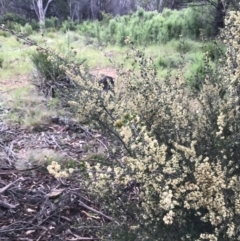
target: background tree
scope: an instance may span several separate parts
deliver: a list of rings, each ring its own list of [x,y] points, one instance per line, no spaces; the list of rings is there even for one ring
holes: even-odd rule
[[[6,14],[9,10],[13,3],[13,0],[0,0],[0,14],[2,15]]]
[[[73,22],[73,20],[78,20],[76,21],[80,22],[80,18],[81,2],[83,1],[77,0],[67,0],[68,5],[69,9],[70,18]]]
[[[214,33],[215,35],[219,33],[219,29],[224,27],[224,22],[226,14],[226,13],[229,8],[235,10],[239,10],[239,4],[238,0],[205,0],[206,4],[209,4],[215,8],[214,15],[214,23],[213,23],[215,31]],[[196,1],[194,2],[198,2],[200,1]]]
[[[155,11],[162,12],[164,8],[170,8],[170,9],[174,8],[175,4],[179,2],[176,0],[144,0],[138,0],[138,6],[143,8],[144,9],[148,11]]]
[[[32,0],[32,5],[37,16],[40,24],[41,28],[44,28],[45,25],[45,21],[46,13],[48,9],[49,5],[53,0],[48,0],[46,4],[45,3],[45,7],[43,1],[44,0]]]

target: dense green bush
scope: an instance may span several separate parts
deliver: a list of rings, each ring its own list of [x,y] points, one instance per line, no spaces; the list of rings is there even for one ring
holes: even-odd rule
[[[214,61],[218,61],[218,59],[224,56],[225,50],[224,46],[220,46],[222,45],[215,43],[217,42],[210,42],[205,44],[204,43],[203,50],[206,54],[207,53],[209,58],[214,62]]]
[[[27,20],[23,17],[17,14],[13,13],[7,13],[1,17],[0,18],[0,23],[2,23],[6,24],[8,28],[11,28],[13,23],[17,23],[21,25],[22,26],[24,26],[27,22]]]
[[[33,30],[31,25],[29,23],[25,24],[26,25],[22,28],[22,32],[27,36],[31,35],[32,33],[33,35]]]
[[[213,67],[211,65],[209,57],[205,54],[201,54],[200,52],[200,58],[198,58],[194,59],[193,63],[190,64],[188,70],[185,75],[186,80],[188,85],[192,90],[196,91],[200,91],[200,90],[205,79],[207,75],[210,76],[213,71]]]
[[[110,21],[113,17],[111,14],[103,12],[102,15],[102,19],[101,20],[102,24],[107,24],[105,25],[109,24]]]
[[[38,79],[38,81],[37,85],[39,88],[44,94],[44,95],[54,97],[56,89],[56,83],[66,77],[63,69],[61,69],[61,65],[63,65],[63,61],[59,58],[56,56],[49,54],[48,51],[39,48],[38,51],[31,54],[31,59],[36,69],[40,75]]]
[[[7,37],[11,36],[10,35],[8,32],[0,30],[0,36]]]
[[[33,34],[33,29],[31,24],[27,23],[23,26],[20,24],[16,22],[11,22],[10,26],[11,24],[10,28],[8,23],[7,28],[14,30],[16,33],[20,33],[24,35],[24,36],[28,36],[32,34]]]
[[[168,68],[169,70],[172,69],[178,68],[180,63],[180,59],[179,58],[175,58],[171,56],[172,57],[166,57],[168,56],[162,57],[161,55],[157,58],[156,63],[156,67],[164,68]]]
[[[182,53],[186,53],[192,50],[193,50],[193,47],[194,49],[192,42],[187,39],[181,38],[179,42],[176,42],[176,46],[175,47],[178,52]]]
[[[165,57],[164,59],[162,56],[159,56],[156,61],[157,66],[164,68],[165,68],[169,67],[168,63]]]
[[[33,27],[31,28],[35,31],[38,31],[40,28],[39,22],[34,19],[31,19],[30,23],[29,24]]]
[[[14,31],[18,33],[22,32],[23,27],[18,23],[14,23],[14,21],[11,25],[11,29],[15,30]]]
[[[52,17],[50,18],[46,18],[45,23],[45,28],[48,29],[53,29],[57,30],[60,26],[59,19],[56,17]]]
[[[60,31],[63,31],[61,32],[66,33],[68,31],[75,31],[77,28],[77,24],[70,19],[63,21],[61,26]]]
[[[87,21],[78,26],[78,30],[89,37],[96,38],[100,41],[106,43],[123,45],[126,37],[130,37],[133,42],[138,45],[165,43],[172,39],[179,39],[180,35],[194,39],[199,37],[202,28],[207,36],[211,35],[211,29],[205,22],[206,17],[210,22],[209,15],[212,7],[199,10],[198,8],[190,8],[179,11],[166,9],[160,14],[156,12],[146,12],[142,9],[138,9],[138,11],[131,15],[119,16],[112,18],[110,16],[106,15],[102,22],[96,21],[91,22]]]
[[[76,53],[68,49],[68,50],[63,49],[58,53],[54,52],[49,48],[38,46],[36,51],[31,53],[30,56],[36,71],[36,77],[34,81],[34,85],[38,88],[39,92],[47,97],[58,98],[59,102],[58,102],[61,107],[70,107],[68,103],[71,100],[75,99],[76,93],[78,90],[77,85],[66,75],[65,68],[73,68],[75,73],[79,73],[79,67],[86,69],[86,65],[82,66],[83,60],[76,57]],[[34,44],[29,38],[28,40],[29,44]]]
[[[184,76],[190,88],[195,91],[199,91],[200,90],[202,85],[202,81],[208,76],[210,78],[215,78],[214,73],[220,66],[219,60],[225,56],[225,52],[224,47],[220,44],[216,42],[209,42],[204,44],[203,44],[201,48],[201,52],[199,51],[195,53],[195,59],[194,57],[189,65],[188,64],[187,70]],[[179,49],[183,49],[184,51],[185,45],[186,44],[180,44]]]

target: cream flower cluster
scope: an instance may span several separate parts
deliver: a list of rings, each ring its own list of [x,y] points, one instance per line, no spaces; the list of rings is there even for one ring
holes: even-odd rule
[[[164,223],[167,225],[169,225],[173,223],[173,221],[174,213],[171,209],[163,218]]]
[[[219,114],[217,122],[219,130],[216,134],[218,136],[220,136],[221,135],[226,124],[225,119],[225,115],[222,113],[220,113],[220,116]]]
[[[47,166],[47,168],[48,172],[54,176],[56,178],[65,178],[69,177],[69,175],[73,173],[74,169],[72,168],[70,168],[66,171],[61,169],[61,165],[57,162],[56,161],[52,161],[50,165]]]

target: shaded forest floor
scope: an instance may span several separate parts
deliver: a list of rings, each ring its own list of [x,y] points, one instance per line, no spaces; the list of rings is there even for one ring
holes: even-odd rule
[[[0,108],[0,240],[51,240],[55,241],[59,240],[98,240],[98,237],[92,237],[88,227],[92,225],[100,227],[110,220],[104,213],[97,202],[88,196],[88,191],[81,184],[82,175],[84,175],[84,160],[91,161],[93,164],[95,159],[105,155],[104,152],[108,144],[106,139],[96,131],[84,128],[76,122],[65,117],[57,116],[51,116],[48,121],[33,128],[28,128],[16,123],[5,121],[6,116],[11,111],[4,99],[9,94],[19,88],[25,87],[29,84],[26,77],[22,76],[18,76],[18,81],[4,80],[1,81],[0,96],[0,103],[4,103]],[[58,159],[62,166],[74,168],[74,172],[69,178],[63,179],[58,179],[49,174],[46,168],[51,160],[50,156]]]

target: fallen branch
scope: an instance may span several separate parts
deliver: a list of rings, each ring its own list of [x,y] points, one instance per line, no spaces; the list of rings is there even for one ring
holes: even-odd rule
[[[75,238],[74,239],[70,238],[69,238],[65,240],[73,241],[77,241],[92,240],[100,240],[100,238],[85,237],[82,237],[77,235],[71,232],[73,231],[69,230],[68,229],[68,233],[72,234]]]
[[[74,241],[78,241],[91,240],[101,240],[98,238],[92,238],[82,237],[74,235],[76,238],[72,239],[68,239],[68,238],[65,240]]]
[[[0,189],[0,194],[4,192],[14,184],[19,181],[24,180],[21,176],[20,178],[19,178],[13,182]]]
[[[87,205],[81,201],[79,201],[79,205],[80,205],[85,208],[95,213],[99,214],[99,215],[104,217],[109,220],[112,221],[116,222],[119,226],[120,224],[112,218],[99,211],[92,208]]]
[[[20,204],[14,205],[0,200],[0,206],[7,209],[13,209],[15,208]]]

